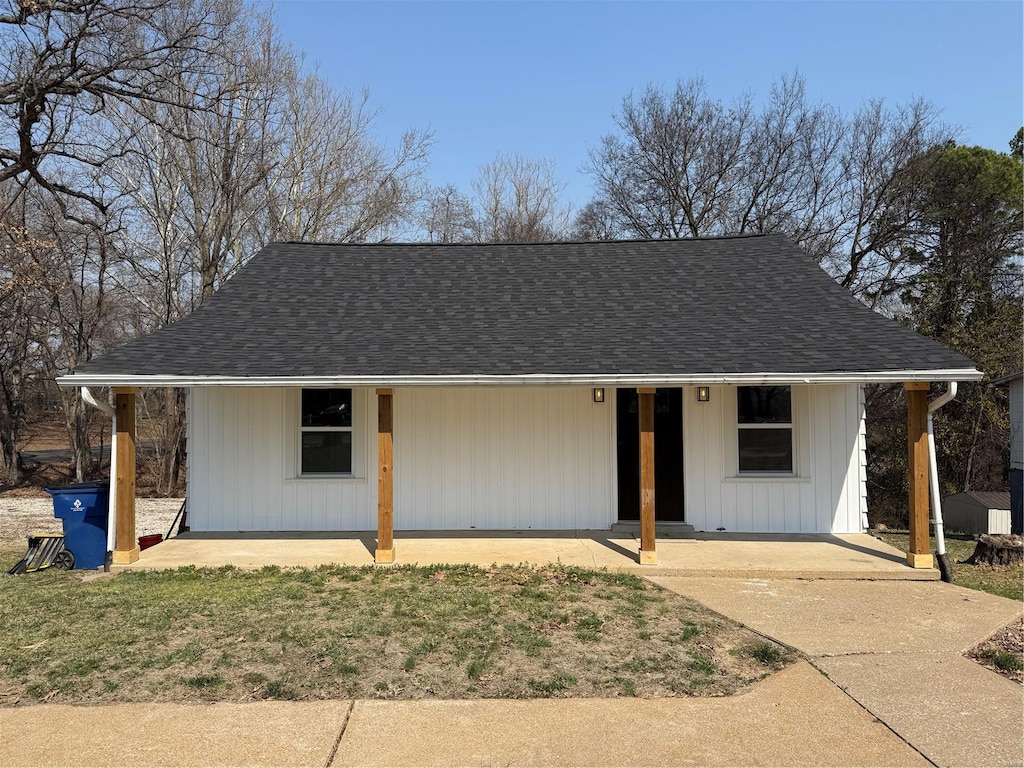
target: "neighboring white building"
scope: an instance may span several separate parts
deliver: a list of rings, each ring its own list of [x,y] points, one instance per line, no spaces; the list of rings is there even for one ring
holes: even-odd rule
[[[1007,386],[1009,391],[1010,433],[1010,460],[1009,477],[1010,485],[1011,529],[1013,533],[1024,534],[1024,373],[1020,372],[992,381],[991,386]]]
[[[188,509],[193,531],[350,531],[404,529],[606,529],[615,522],[642,519],[653,549],[653,521],[684,522],[706,532],[851,533],[866,528],[864,384],[875,382],[907,383],[923,441],[924,397],[929,381],[976,380],[982,376],[968,359],[865,308],[794,244],[779,235],[681,240],[513,245],[355,245],[271,244],[189,317],[93,360],[60,380],[62,386],[183,387],[189,390]]]

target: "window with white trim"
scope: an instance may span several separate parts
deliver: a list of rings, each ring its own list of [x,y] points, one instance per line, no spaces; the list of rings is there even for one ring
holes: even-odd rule
[[[792,395],[790,386],[737,387],[737,418],[738,468],[740,473],[763,473],[792,474],[794,470],[793,424],[792,415]]]
[[[353,398],[351,389],[303,389],[301,395],[301,415],[300,422],[301,440],[300,471],[301,475],[351,475],[353,471]]]

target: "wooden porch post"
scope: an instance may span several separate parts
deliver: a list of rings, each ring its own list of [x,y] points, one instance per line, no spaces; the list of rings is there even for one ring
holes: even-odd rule
[[[395,554],[393,539],[393,389],[377,389],[378,403],[378,534],[375,561],[384,564],[394,562]]]
[[[640,565],[657,565],[655,525],[655,475],[654,452],[654,388],[638,388],[640,443],[640,509],[641,531]]]
[[[907,399],[909,519],[909,542],[907,563],[914,568],[933,568],[929,537],[929,465],[927,435],[927,399],[929,387],[928,382],[906,382],[905,387]]]
[[[116,454],[113,467],[115,498],[115,544],[111,559],[114,564],[129,564],[139,560],[140,552],[136,537],[136,389],[132,387],[115,387],[116,441]]]

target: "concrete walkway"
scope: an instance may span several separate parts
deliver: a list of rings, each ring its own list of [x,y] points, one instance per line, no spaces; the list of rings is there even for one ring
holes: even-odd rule
[[[0,765],[7,766],[550,766],[925,766],[929,763],[804,661],[798,663],[738,696],[711,699],[607,700],[273,702],[201,705],[145,704],[90,707],[55,705],[0,709]]]
[[[664,587],[694,598],[715,610],[810,655],[812,663],[842,689],[934,763],[941,766],[1020,766],[1024,761],[1024,688],[963,657],[961,653],[1020,616],[1023,607],[1015,601],[938,582],[916,583],[742,579],[697,579],[668,577],[651,579]]]
[[[861,579],[936,580],[939,573],[933,569],[915,570],[906,565],[905,554],[868,535],[695,534],[682,538],[657,540],[658,566],[640,566],[638,562],[639,541],[630,535],[596,531],[513,531],[505,532],[400,532],[396,537],[397,564],[469,563],[484,566],[495,564],[548,563],[632,571],[646,575]],[[312,566],[331,563],[361,566],[372,565],[375,546],[373,534],[313,533],[188,533],[146,550],[131,568],[173,568],[186,565],[255,568],[268,564],[284,566]]]

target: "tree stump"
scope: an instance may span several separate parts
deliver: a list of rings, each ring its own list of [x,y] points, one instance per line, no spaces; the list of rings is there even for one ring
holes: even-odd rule
[[[1013,535],[998,535],[982,534],[978,540],[975,551],[965,564],[974,565],[985,564],[994,566],[1001,565],[1009,565],[1024,560],[1024,538]]]

